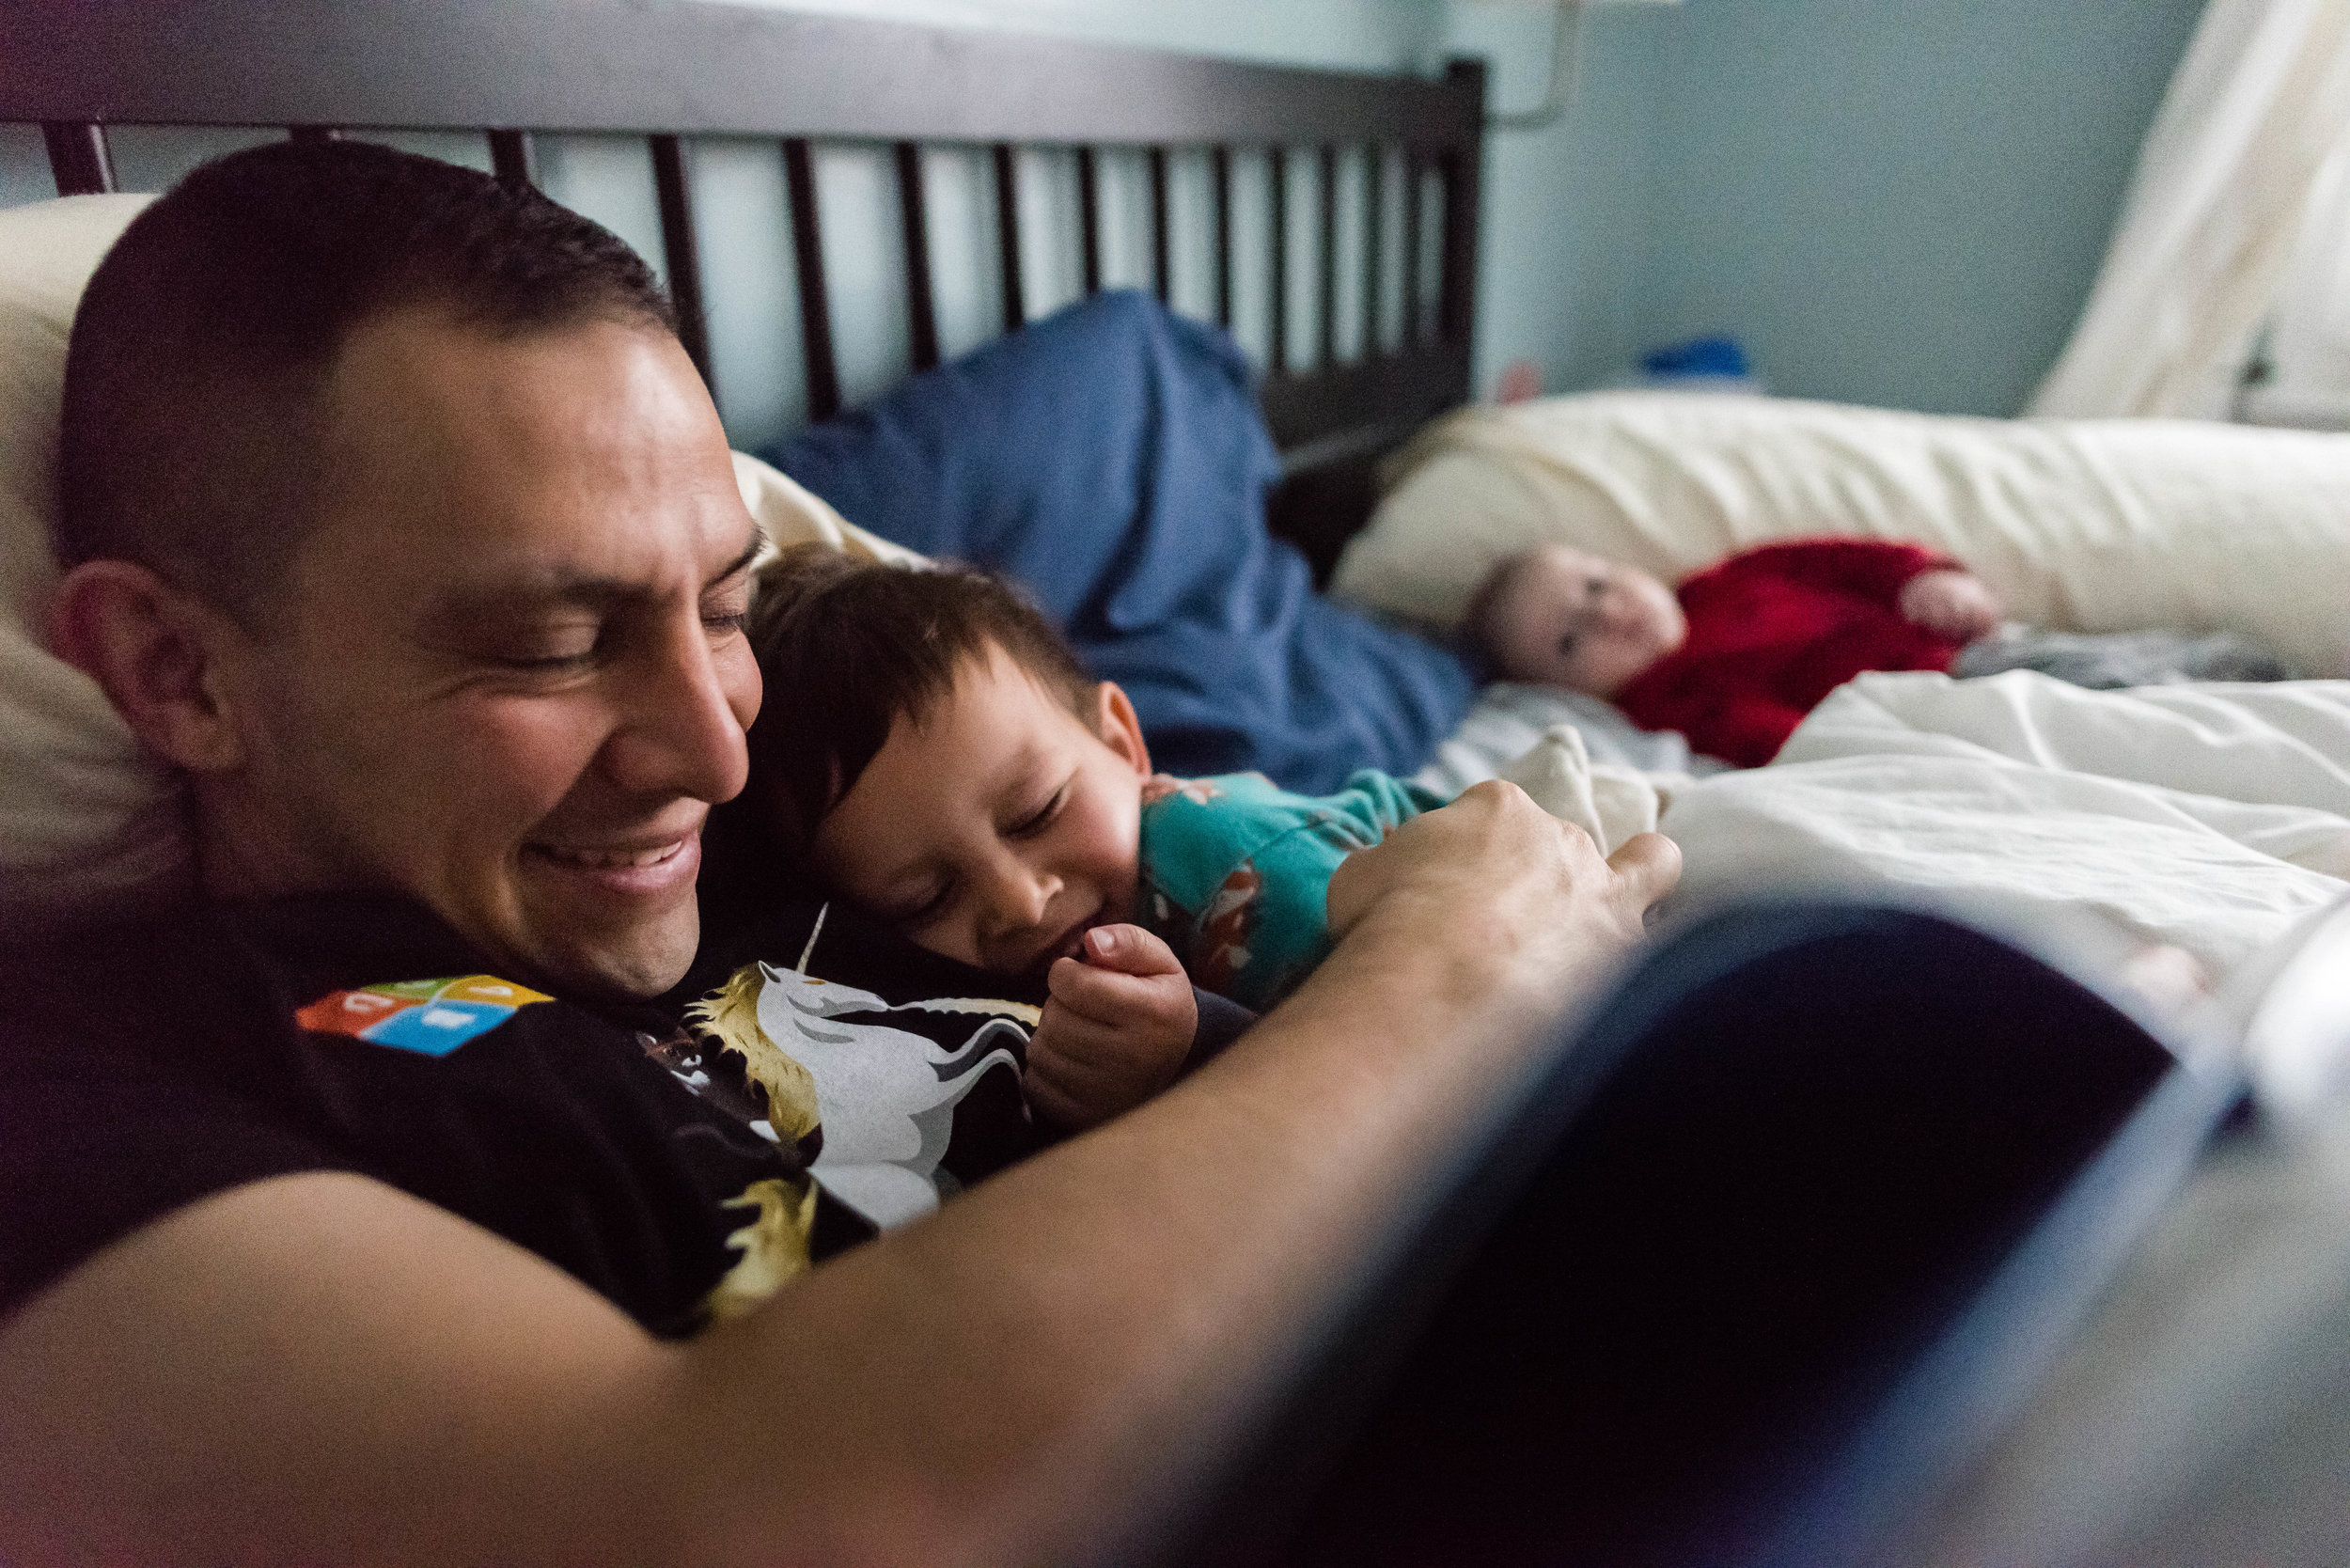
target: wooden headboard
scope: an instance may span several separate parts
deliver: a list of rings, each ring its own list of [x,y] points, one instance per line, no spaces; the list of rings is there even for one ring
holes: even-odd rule
[[[1480,62],[1454,62],[1441,80],[1291,69],[1072,41],[704,4],[564,0],[109,0],[87,6],[11,7],[0,12],[0,121],[39,122],[61,194],[112,189],[109,125],[283,127],[292,136],[335,136],[346,129],[479,131],[502,178],[533,180],[533,133],[591,132],[641,134],[651,154],[666,265],[685,346],[708,377],[712,362],[688,163],[696,137],[773,138],[788,198],[809,417],[826,418],[842,401],[810,143],[886,143],[896,157],[911,371],[936,364],[940,351],[919,149],[927,142],[992,149],[1004,329],[1027,321],[1015,148],[1048,144],[1075,149],[1085,289],[1102,286],[1097,149],[1140,149],[1149,163],[1152,286],[1164,301],[1169,284],[1168,154],[1205,151],[1213,172],[1214,316],[1230,326],[1235,266],[1264,266],[1271,319],[1261,401],[1292,474],[1290,523],[1324,562],[1348,523],[1314,513],[1362,505],[1367,458],[1468,395],[1484,78]],[[1242,149],[1271,149],[1269,256],[1236,258],[1231,218],[1231,155]],[[1313,354],[1292,364],[1287,314],[1299,263],[1288,246],[1291,202],[1307,202],[1318,220]],[[1358,353],[1343,361],[1338,348],[1340,268],[1360,268]],[[1366,243],[1342,257],[1338,220],[1342,166],[1359,180]],[[1382,206],[1402,164],[1401,257],[1390,255]],[[1382,321],[1383,267],[1401,266],[1402,320]]]

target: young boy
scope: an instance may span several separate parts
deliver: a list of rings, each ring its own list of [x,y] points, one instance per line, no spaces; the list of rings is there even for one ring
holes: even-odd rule
[[[1677,592],[1643,572],[1559,543],[1523,552],[1498,566],[1473,599],[1464,629],[1505,678],[1564,687],[1610,700],[1643,729],[1680,730],[1697,751],[1749,767],[1766,763],[1808,713],[1836,687],[1867,670],[1934,670],[1971,677],[2027,667],[2083,685],[2112,686],[2181,680],[2277,680],[2286,673],[2264,649],[2234,634],[2141,633],[2092,637],[2004,628],[1997,594],[1958,563],[1918,546],[1879,541],[1825,539],[1777,543],[1740,553],[1683,581]]]
[[[772,699],[751,735],[752,776],[745,798],[785,846],[836,890],[933,951],[992,972],[1042,979],[1050,996],[1026,1051],[1030,1106],[1062,1127],[1087,1127],[1150,1097],[1179,1072],[1194,1028],[1193,983],[1261,1011],[1292,989],[1328,951],[1325,887],[1342,858],[1441,799],[1420,789],[1366,770],[1334,797],[1297,797],[1251,774],[1188,781],[1154,776],[1133,706],[1115,683],[1092,682],[1043,618],[997,579],[954,567],[921,571],[796,551],[763,570],[750,627]]]

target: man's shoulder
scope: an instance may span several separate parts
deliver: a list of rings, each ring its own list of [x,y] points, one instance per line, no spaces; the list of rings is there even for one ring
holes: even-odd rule
[[[50,990],[100,970],[126,982],[108,991],[116,996],[149,996],[154,990],[134,982],[152,966],[208,965],[215,972],[233,958],[331,974],[355,964],[361,968],[468,962],[468,950],[461,939],[427,912],[404,900],[387,896],[318,894],[252,902],[191,901],[141,917],[39,933],[15,933],[0,937],[0,975],[21,987]]]
[[[651,1007],[564,1000],[485,961],[430,914],[395,901],[333,898],[213,905],[11,949],[12,968],[54,962],[0,1026],[21,1084],[0,1107],[0,1311],[108,1243],[192,1200],[269,1177],[326,1169],[365,1176],[472,1220],[566,1269],[658,1333],[690,1327],[736,1262],[745,1195],[806,1188],[806,1151],[774,1135],[710,1052]],[[827,1247],[819,1211],[817,1235],[793,1231],[793,1246]]]
[[[211,906],[189,906],[151,917],[0,940],[0,981],[8,1000],[0,1011],[0,1047],[10,1066],[10,1092],[0,1100],[0,1311],[74,1264],[104,1243],[188,1200],[263,1176],[335,1165],[298,1128],[258,1112],[233,1074],[213,1070],[226,1050],[263,1029],[274,986],[230,921]]]
[[[89,1063],[103,1056],[117,1072],[124,1069],[123,1058],[173,1055],[145,1049],[180,1023],[200,1024],[264,987],[254,956],[235,923],[212,905],[188,905],[143,918],[0,938],[0,991],[8,1000],[0,1011],[0,1036],[18,1063],[55,1058],[60,1045],[71,1045],[66,1060]]]

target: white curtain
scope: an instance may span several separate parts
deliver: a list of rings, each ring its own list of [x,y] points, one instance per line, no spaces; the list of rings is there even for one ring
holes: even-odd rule
[[[2338,150],[2350,146],[2350,0],[2210,0],[2148,134],[2104,265],[2075,334],[2030,403],[2035,415],[2225,417],[2255,337],[2276,303],[2306,219],[2329,182]]]
[[[2346,139],[2332,159],[2309,212],[2295,258],[2288,268],[2270,323],[2268,344],[2269,380],[2248,396],[2248,416],[2260,421],[2350,431],[2350,139]]]

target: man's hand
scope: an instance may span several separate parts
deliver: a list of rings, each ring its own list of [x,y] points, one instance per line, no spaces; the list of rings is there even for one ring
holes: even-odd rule
[[[1998,630],[2004,612],[1998,599],[1980,578],[1965,571],[1945,569],[1919,573],[1904,586],[1897,605],[1905,620],[1950,640],[1965,644]]]
[[[1141,1104],[1170,1083],[1182,1066],[1197,1030],[1197,1003],[1187,976],[1165,941],[1135,925],[1095,927],[1084,935],[1085,961],[1060,958],[1047,973],[1050,996],[1028,1045],[1026,1089],[1031,1110],[1064,1130],[1083,1130]]]
[[[1380,940],[1430,948],[1442,943],[1495,967],[1489,982],[1518,986],[1533,1006],[1550,1011],[1579,992],[1642,934],[1644,912],[1678,882],[1681,855],[1677,846],[1658,833],[1637,834],[1604,861],[1588,833],[1543,813],[1517,786],[1491,780],[1471,788],[1449,805],[1404,823],[1381,844],[1348,857],[1332,880],[1326,899],[1330,928],[1342,941],[1360,928],[1381,927]]]

